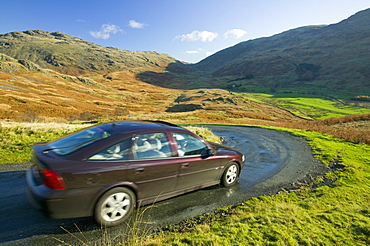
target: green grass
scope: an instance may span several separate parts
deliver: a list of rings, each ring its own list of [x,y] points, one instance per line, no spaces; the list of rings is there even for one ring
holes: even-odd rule
[[[353,115],[370,113],[370,109],[366,108],[343,105],[335,102],[325,97],[313,95],[284,93],[267,94],[261,93],[240,93],[240,95],[248,99],[256,102],[269,104],[286,110],[297,116],[307,119],[324,119],[336,117],[342,117],[346,115]]]
[[[218,143],[222,143],[222,139],[219,137],[213,134],[214,133],[205,127],[201,127],[187,126],[185,128],[191,131],[199,136],[200,136],[208,141]]]
[[[208,222],[199,224],[185,232],[169,233],[162,233],[155,236],[142,245],[258,245],[365,245],[370,244],[370,158],[370,146],[349,143],[324,134],[295,130],[280,129],[308,139],[314,151],[315,156],[328,165],[334,161],[340,161],[344,168],[327,174],[326,178],[336,182],[331,185],[313,189],[303,186],[300,191],[260,197],[251,199],[239,205],[220,209],[224,213],[229,214],[226,216],[212,215]]]

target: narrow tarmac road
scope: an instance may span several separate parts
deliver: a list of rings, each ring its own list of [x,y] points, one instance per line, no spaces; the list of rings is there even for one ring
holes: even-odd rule
[[[224,188],[220,186],[215,186],[159,202],[151,206],[144,207],[141,220],[150,228],[156,228],[171,224],[175,224],[185,219],[211,212],[220,207],[239,203],[256,196],[274,194],[282,188],[286,188],[312,174],[318,175],[326,170],[322,164],[313,158],[311,150],[306,141],[284,132],[254,127],[206,125],[206,127],[226,140],[224,144],[240,151],[246,156],[246,164],[242,171],[238,184],[231,188]],[[47,218],[40,212],[33,209],[27,200],[25,174],[30,164],[25,163],[13,165],[0,166],[0,245],[64,245],[60,241],[73,245],[82,245],[75,237],[88,244],[93,244],[100,241],[106,235],[120,241],[120,235],[124,235],[128,230],[126,225],[119,226],[102,230],[94,222],[92,218],[53,220]]]

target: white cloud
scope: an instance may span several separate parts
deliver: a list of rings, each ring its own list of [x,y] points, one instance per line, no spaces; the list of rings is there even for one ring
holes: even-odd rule
[[[201,48],[199,48],[195,50],[191,50],[184,52],[187,54],[198,54],[203,52],[207,52],[207,51]]]
[[[193,42],[193,41],[212,42],[216,37],[217,39],[218,34],[213,32],[205,31],[193,31],[192,33],[180,35],[175,38],[175,39],[179,39],[182,41],[189,41]]]
[[[90,35],[94,37],[94,38],[101,39],[107,39],[111,36],[110,35],[109,33],[98,32],[90,31]]]
[[[198,50],[190,50],[185,52],[187,54],[198,54],[201,52]]]
[[[243,37],[243,36],[247,34],[247,31],[240,29],[230,29],[232,30],[228,30],[224,35],[224,36],[226,39],[230,38],[239,39]]]
[[[134,20],[130,20],[128,25],[132,28],[140,29],[144,28],[145,24],[143,23],[138,22]]]
[[[195,55],[196,54],[202,54],[206,57],[210,56],[211,55],[215,53],[213,52],[211,52],[201,48],[199,48],[195,50],[191,50],[184,52],[187,54]]]
[[[122,31],[119,26],[111,24],[103,24],[101,30],[99,31],[90,31],[90,35],[96,38],[103,39],[109,39],[111,34],[115,34]]]

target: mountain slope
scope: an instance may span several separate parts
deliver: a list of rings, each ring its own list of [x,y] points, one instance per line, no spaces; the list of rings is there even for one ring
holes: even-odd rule
[[[93,79],[86,77],[62,74],[50,69],[44,69],[29,61],[23,61],[21,63],[15,59],[0,53],[0,119],[11,119],[31,121],[38,119],[54,118],[60,120],[99,117],[108,118],[113,117],[126,116],[130,114],[144,114],[156,112],[164,112],[176,97],[176,91],[162,88],[139,81],[130,73],[124,71],[112,72],[108,74],[109,79],[102,76],[97,76]],[[148,102],[157,102],[152,107]]]
[[[363,92],[364,88],[369,94],[370,86],[370,33],[370,9],[360,12],[336,24],[325,26],[310,26],[294,29],[269,37],[246,41],[218,52],[194,65],[193,68],[204,73],[217,77],[233,76],[242,79],[242,85],[252,84],[266,86],[290,86],[298,81],[309,81],[319,87],[327,87],[333,90],[345,90],[359,92]]]

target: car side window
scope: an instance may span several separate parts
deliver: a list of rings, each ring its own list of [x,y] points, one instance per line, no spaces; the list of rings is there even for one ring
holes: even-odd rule
[[[204,150],[208,148],[207,145],[197,138],[191,135],[192,134],[173,132],[175,133],[172,133],[174,138],[176,141],[178,148],[178,152],[179,156],[181,156],[200,155]]]
[[[130,138],[129,138],[109,147],[98,153],[90,157],[89,160],[94,161],[108,161],[127,160],[128,158],[131,146],[132,139]]]
[[[172,151],[166,133],[160,132],[158,133],[153,133],[141,134],[137,136],[135,142],[133,146],[133,153],[135,159],[157,159],[164,158],[172,156]]]

